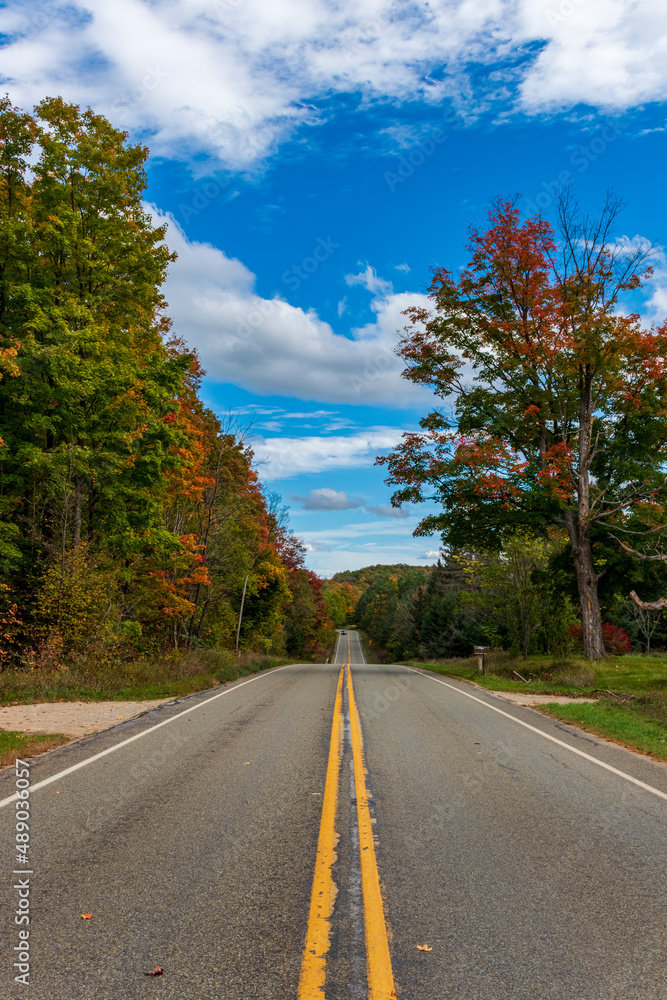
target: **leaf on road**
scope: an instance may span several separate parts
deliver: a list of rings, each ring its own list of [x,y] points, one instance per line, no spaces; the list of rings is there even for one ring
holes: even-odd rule
[[[145,972],[144,975],[153,977],[158,976],[163,974],[164,970],[160,966],[156,966],[153,970],[149,972]]]
[[[418,945],[416,946],[417,950],[419,950],[424,952],[428,952],[432,951],[432,950],[431,946],[430,948],[427,943],[422,944],[424,945]]]
[[[85,914],[81,914],[81,918],[85,920],[88,919],[92,919],[92,916],[94,916],[90,913],[83,913]]]

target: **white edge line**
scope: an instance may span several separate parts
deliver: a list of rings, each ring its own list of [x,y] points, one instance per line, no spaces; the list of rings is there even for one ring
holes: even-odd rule
[[[363,645],[358,630],[354,633],[358,643],[361,660],[361,665],[366,664],[365,654],[363,649]]]
[[[660,790],[596,758],[577,748],[573,747],[553,736],[497,707],[490,704],[478,697],[426,672],[410,667],[403,668],[442,684],[454,691],[477,702],[483,706],[503,716],[550,741],[591,762],[619,776],[645,790],[667,801],[667,793]]]
[[[291,664],[265,671],[217,694],[133,736],[66,769],[36,783],[30,787],[30,794],[100,759],[157,730],[162,727],[188,715],[222,696],[227,695],[252,682],[284,669],[300,665],[298,664]],[[12,795],[0,801],[0,809],[18,800],[18,793]]]

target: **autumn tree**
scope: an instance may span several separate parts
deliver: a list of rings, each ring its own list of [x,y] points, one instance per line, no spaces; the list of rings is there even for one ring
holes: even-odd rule
[[[340,627],[354,620],[354,615],[361,593],[360,588],[346,581],[337,581],[329,580],[324,583],[322,591],[328,613],[335,626]]]
[[[4,99],[0,101],[0,574],[0,668],[19,647],[46,650],[52,664],[98,645],[102,656],[127,642],[144,651],[204,645],[232,646],[245,576],[248,582],[242,635],[246,647],[283,651],[288,620],[299,621],[302,648],[314,651],[329,625],[318,579],[293,558],[298,549],[261,487],[249,448],[200,401],[202,370],[195,352],[172,333],[161,286],[174,256],[165,244],[166,227],[155,226],[143,203],[148,152],[102,116],[55,97],[44,100],[29,114]]]
[[[392,454],[378,460],[389,467],[388,482],[398,487],[392,502],[436,500],[442,511],[422,520],[417,535],[441,531],[446,545],[499,549],[504,538],[519,528],[546,533],[550,525],[566,529],[577,578],[586,657],[604,656],[598,582],[604,571],[604,539],[620,531],[661,528],[667,492],[663,465],[667,456],[667,327],[645,329],[636,314],[622,311],[620,297],[637,289],[649,272],[650,247],[614,236],[621,203],[610,195],[596,218],[583,216],[566,192],[559,201],[559,233],[537,215],[522,222],[515,202],[495,202],[486,232],[471,229],[468,266],[457,276],[444,268],[434,268],[430,294],[434,309],[408,309],[411,322],[398,351],[407,363],[405,377],[454,402],[452,413],[437,408],[421,421],[423,434],[407,434]]]

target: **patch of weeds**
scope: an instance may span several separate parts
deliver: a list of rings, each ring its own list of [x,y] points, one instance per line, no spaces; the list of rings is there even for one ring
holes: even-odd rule
[[[61,734],[37,734],[14,731],[0,730],[0,767],[12,766],[16,759],[26,759],[68,742],[69,738]]]

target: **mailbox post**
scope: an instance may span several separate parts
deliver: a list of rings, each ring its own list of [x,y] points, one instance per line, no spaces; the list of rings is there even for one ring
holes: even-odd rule
[[[490,647],[482,646],[474,646],[474,653],[477,657],[478,669],[478,673],[484,675],[484,654],[489,651]]]

